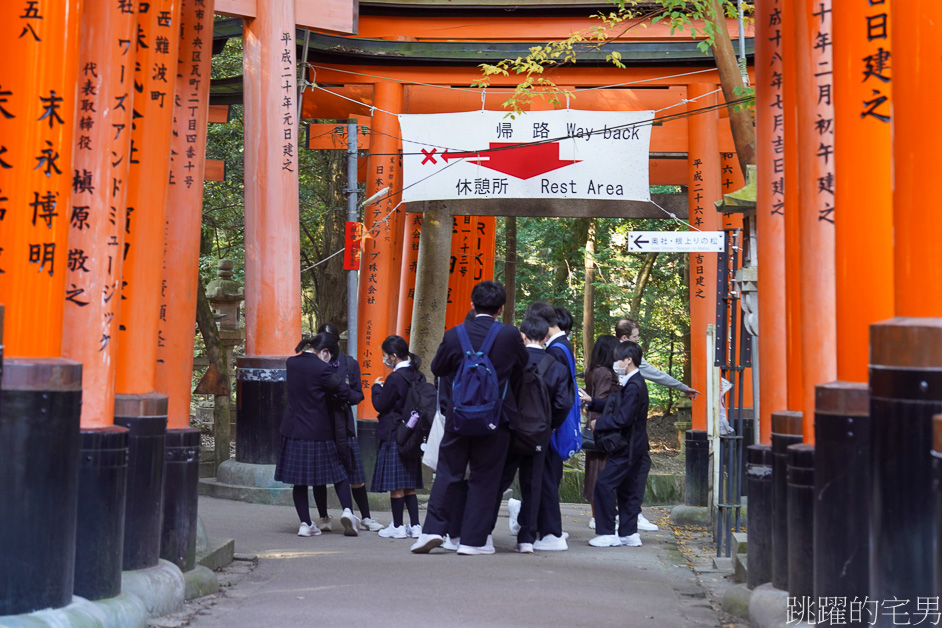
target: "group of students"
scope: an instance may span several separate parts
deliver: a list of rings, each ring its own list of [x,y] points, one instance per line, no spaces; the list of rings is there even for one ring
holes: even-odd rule
[[[558,493],[565,459],[573,454],[556,440],[585,406],[589,413],[588,428],[615,438],[608,454],[586,451],[586,498],[594,505],[591,526],[597,530],[592,547],[641,546],[638,529],[658,529],[640,514],[650,460],[646,427],[648,404],[646,380],[674,387],[693,398],[698,393],[642,360],[637,323],[625,318],[616,326],[616,336],[601,336],[596,343],[584,390],[577,387],[575,361],[567,335],[573,324],[569,312],[540,301],[530,305],[519,328],[499,322],[507,296],[501,283],[483,280],[471,291],[472,309],[464,323],[446,331],[429,369],[437,379],[440,407],[445,420],[425,521],[420,525],[416,489],[423,488],[420,460],[400,455],[395,432],[400,421],[409,420],[407,402],[412,382],[425,382],[418,359],[401,336],[389,336],[382,344],[383,363],[392,373],[376,379],[370,392],[377,415],[378,453],[370,491],[390,493],[393,521],[385,528],[370,517],[363,468],[350,408],[364,399],[356,360],[339,354],[337,329],[323,325],[315,337],[302,342],[287,363],[288,406],[281,425],[283,442],[276,469],[276,479],[294,486],[294,501],[301,523],[299,536],[317,535],[332,525],[326,509],[326,484],[333,484],[343,509],[340,521],[347,536],[369,529],[389,538],[413,538],[412,553],[426,553],[438,547],[466,555],[494,554],[492,535],[504,492],[518,475],[522,500],[510,500],[511,529],[516,535],[515,552],[566,551],[568,534],[563,530]],[[473,353],[486,354],[501,394],[485,434],[470,432],[462,426],[458,386],[467,357]],[[534,403],[523,387],[532,385],[537,371],[551,427],[545,444],[520,448],[521,434],[512,431],[522,415],[533,416],[532,408],[517,405]],[[306,487],[312,486],[320,520],[316,526],[310,517]],[[352,515],[354,498],[362,516]],[[402,518],[407,507],[410,521],[406,526]]]

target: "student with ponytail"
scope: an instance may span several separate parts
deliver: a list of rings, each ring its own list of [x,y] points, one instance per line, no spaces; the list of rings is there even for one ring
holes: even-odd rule
[[[379,531],[379,535],[388,538],[418,538],[421,532],[417,497],[414,490],[423,488],[421,464],[419,459],[411,460],[403,459],[399,454],[395,434],[397,420],[403,417],[410,383],[414,381],[425,382],[425,377],[419,370],[419,357],[409,352],[409,345],[402,337],[394,335],[386,338],[382,343],[383,363],[393,371],[384,382],[382,377],[377,377],[371,389],[372,403],[379,415],[376,433],[379,444],[375,469],[371,485],[371,492],[390,492],[393,520],[387,528]],[[410,526],[403,525],[403,507],[409,508]]]

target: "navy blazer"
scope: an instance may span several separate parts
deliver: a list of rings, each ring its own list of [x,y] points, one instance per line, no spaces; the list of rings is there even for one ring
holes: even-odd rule
[[[322,361],[315,353],[304,352],[298,355],[289,357],[286,362],[286,385],[288,396],[288,405],[280,425],[280,433],[287,438],[317,441],[327,441],[334,440],[334,422],[328,406],[331,396],[345,402],[350,398],[351,389],[332,366]]]
[[[542,377],[546,385],[551,401],[551,422],[553,430],[557,429],[563,422],[571,409],[574,391],[573,384],[568,367],[564,367],[554,359]],[[527,345],[526,350],[529,357],[529,363],[536,367],[549,354],[543,349]]]
[[[504,422],[512,414],[516,412],[516,402],[514,391],[518,390],[523,371],[528,361],[528,356],[519,331],[514,325],[503,325],[489,353],[489,357],[496,370],[499,385],[502,391],[509,381],[509,386],[502,405],[502,415]],[[430,366],[433,374],[450,382],[458,370],[464,356],[456,327],[445,331],[442,341]],[[489,329],[495,321],[491,316],[478,316],[464,324],[472,347],[475,351],[480,348]],[[446,409],[446,427],[453,425],[453,404],[449,403]]]
[[[351,407],[357,405],[365,399],[362,386],[360,366],[354,358],[348,355],[341,354],[336,362],[335,367],[339,374],[345,375],[345,380],[350,388],[349,398],[345,400],[336,399],[332,400],[339,406],[338,410],[342,412],[346,418],[347,435],[352,437],[356,434],[353,415]]]
[[[425,382],[425,376],[410,366],[393,371],[385,380],[385,385],[374,384],[371,389],[371,397],[374,408],[378,414],[378,423],[376,431],[376,438],[380,441],[386,441],[394,437],[394,431],[397,422],[402,416],[411,381]]]
[[[634,455],[639,455],[648,451],[647,420],[649,402],[647,386],[639,371],[628,379],[625,385],[607,399],[593,399],[589,409],[596,411],[605,409],[596,421],[595,428],[596,432],[608,430],[621,430],[627,435],[630,429],[629,451]],[[613,400],[609,405],[608,400]]]
[[[547,352],[558,360],[566,369],[569,373],[570,365],[568,359],[562,350],[555,348],[559,345],[565,346],[569,353],[573,358],[573,364],[575,364],[575,356],[573,348],[566,335],[564,334],[554,339],[546,348]],[[576,374],[571,373],[571,377]]]

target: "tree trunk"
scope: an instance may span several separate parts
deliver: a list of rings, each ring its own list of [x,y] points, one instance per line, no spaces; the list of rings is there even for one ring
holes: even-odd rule
[[[431,382],[430,364],[444,333],[447,301],[453,218],[450,209],[442,201],[429,202],[423,218],[417,265],[415,294],[412,317],[410,350],[420,358],[422,371]]]
[[[721,6],[721,0],[709,0],[707,14],[715,28],[714,42],[712,48],[724,96],[728,103],[739,98],[734,89],[744,87],[739,64],[728,31],[724,13]],[[729,108],[729,120],[733,139],[741,169],[745,178],[747,171],[746,165],[755,164],[755,126],[750,108],[742,108],[738,111]]]
[[[505,279],[504,284],[506,292],[506,302],[504,307],[503,320],[503,324],[513,325],[515,316],[516,277],[517,233],[517,226],[516,217],[509,216],[505,218]]]
[[[222,381],[226,382],[227,389],[231,384],[231,379],[227,354],[224,346],[220,340],[213,312],[205,293],[205,285],[200,278],[197,294],[197,323],[204,342],[206,356],[210,364],[214,366],[219,371]],[[224,395],[214,395],[214,437],[215,441],[214,456],[214,469],[218,469],[219,465],[230,458],[230,423],[231,419],[230,404],[231,390]]]
[[[584,264],[585,274],[583,304],[583,331],[582,335],[584,364],[584,369],[588,371],[594,344],[594,261],[596,238],[596,220],[590,220],[585,247]]]
[[[324,204],[328,209],[322,215],[322,227],[320,234],[313,232],[303,220],[301,224],[304,233],[313,245],[315,260],[305,259],[305,266],[309,266],[344,248],[345,241],[346,203],[345,190],[347,186],[346,155],[343,151],[321,151],[324,167],[326,184]],[[308,270],[314,290],[314,308],[318,324],[332,322],[342,329],[347,327],[346,304],[347,281],[343,269],[343,255],[338,255]]]
[[[646,253],[645,259],[636,281],[635,292],[630,304],[630,312],[633,318],[638,318],[638,311],[640,310],[643,294],[646,287],[650,282],[654,266],[659,252]]]

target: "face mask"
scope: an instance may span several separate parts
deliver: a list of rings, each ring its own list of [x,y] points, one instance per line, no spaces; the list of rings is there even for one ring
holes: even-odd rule
[[[613,369],[614,373],[620,377],[626,375],[626,367],[622,366],[620,361],[613,362]]]
[[[394,358],[383,358],[383,363],[387,368],[394,369],[395,365],[395,363]]]
[[[327,363],[331,362],[330,361],[330,356],[329,352],[325,351],[321,351],[318,355],[321,360]]]

